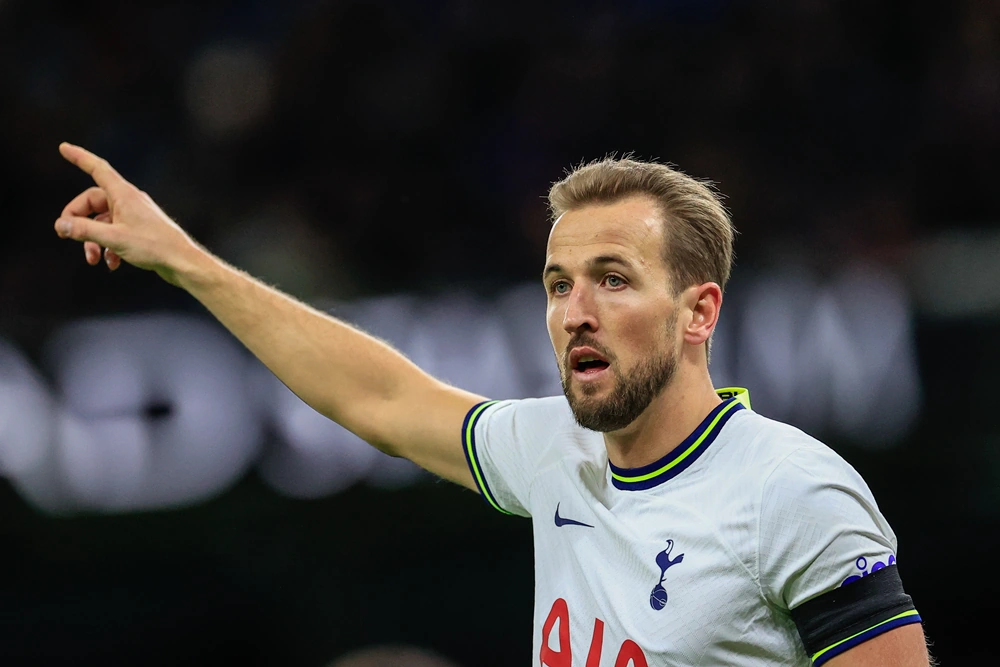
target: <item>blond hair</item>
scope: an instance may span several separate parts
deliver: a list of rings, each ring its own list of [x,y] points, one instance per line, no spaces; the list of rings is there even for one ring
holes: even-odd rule
[[[671,277],[675,294],[692,285],[715,281],[723,290],[729,278],[733,259],[734,230],[729,215],[711,184],[697,180],[667,165],[635,160],[628,156],[618,159],[610,157],[577,167],[550,189],[548,198],[553,222],[568,211],[591,205],[612,204],[634,196],[645,196],[655,201],[663,214],[665,224],[663,255]]]

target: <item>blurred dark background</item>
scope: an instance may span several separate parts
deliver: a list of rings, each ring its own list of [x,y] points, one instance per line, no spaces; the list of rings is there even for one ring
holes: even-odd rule
[[[504,350],[521,357],[519,331],[506,316],[542,295],[524,286],[537,281],[548,231],[544,194],[569,166],[614,152],[661,159],[719,184],[740,232],[727,333],[721,333],[719,383],[750,386],[758,411],[794,422],[832,445],[864,475],[899,538],[899,566],[943,665],[980,665],[995,659],[987,628],[1000,585],[990,574],[1000,523],[1000,432],[992,422],[1000,324],[1000,2],[979,0],[943,3],[874,1],[662,0],[515,3],[315,0],[139,3],[0,0],[0,187],[6,207],[0,280],[0,523],[0,661],[7,665],[322,665],[364,645],[407,644],[426,647],[466,667],[526,664],[531,657],[532,556],[529,522],[495,515],[474,495],[374,457],[300,414],[245,362],[262,411],[277,411],[236,444],[229,469],[199,489],[147,498],[152,478],[174,479],[141,462],[113,479],[136,482],[122,492],[100,461],[119,462],[141,433],[151,450],[170,447],[171,389],[149,390],[133,405],[127,361],[80,370],[91,354],[141,349],[114,336],[150,314],[209,325],[198,303],[147,273],[86,266],[79,246],[56,239],[51,226],[64,204],[89,183],[57,155],[59,141],[79,143],[108,158],[211,250],[301,298],[357,317],[438,372],[449,362],[433,347],[441,336],[462,339],[463,313],[475,312],[483,342],[505,325]],[[812,341],[854,361],[810,371],[813,354],[784,355],[785,341]],[[135,415],[127,424],[89,410],[87,400],[113,394]],[[554,385],[546,374],[494,389],[493,396],[543,393]],[[354,454],[351,478],[337,477],[344,461],[326,450],[325,434]],[[74,347],[94,321],[108,326],[91,347]],[[753,363],[761,344],[786,365]],[[92,455],[112,441],[123,449]]]

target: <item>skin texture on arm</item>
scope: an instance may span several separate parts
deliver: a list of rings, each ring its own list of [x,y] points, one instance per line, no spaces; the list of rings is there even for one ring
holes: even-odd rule
[[[81,193],[66,206],[55,226],[60,237],[83,241],[86,260],[92,265],[100,262],[102,246],[108,268],[116,269],[122,260],[154,272],[193,295],[284,383],[309,405],[388,454],[405,457],[440,476],[475,490],[461,444],[461,426],[468,410],[483,399],[434,379],[388,345],[298,301],[232,267],[199,246],[144,193],[120,176],[106,161],[78,147],[63,143],[59,150],[66,159],[90,175],[97,185]]]
[[[826,667],[927,667],[931,665],[921,624],[910,624],[891,630],[858,645],[826,662]]]

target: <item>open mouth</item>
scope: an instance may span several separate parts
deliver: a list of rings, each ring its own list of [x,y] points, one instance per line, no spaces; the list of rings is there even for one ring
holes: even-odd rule
[[[610,364],[608,360],[592,348],[586,347],[572,349],[569,360],[570,366],[575,375],[589,377],[594,376],[609,368]]]
[[[574,370],[584,373],[593,373],[604,369],[609,366],[608,362],[595,359],[593,360],[582,360],[578,362]]]

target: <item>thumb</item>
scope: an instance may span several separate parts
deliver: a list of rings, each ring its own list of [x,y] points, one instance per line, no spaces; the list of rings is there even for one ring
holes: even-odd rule
[[[55,229],[60,238],[69,238],[80,241],[92,241],[104,247],[116,247],[120,237],[120,232],[111,224],[85,217],[65,216],[58,219],[55,224]]]

